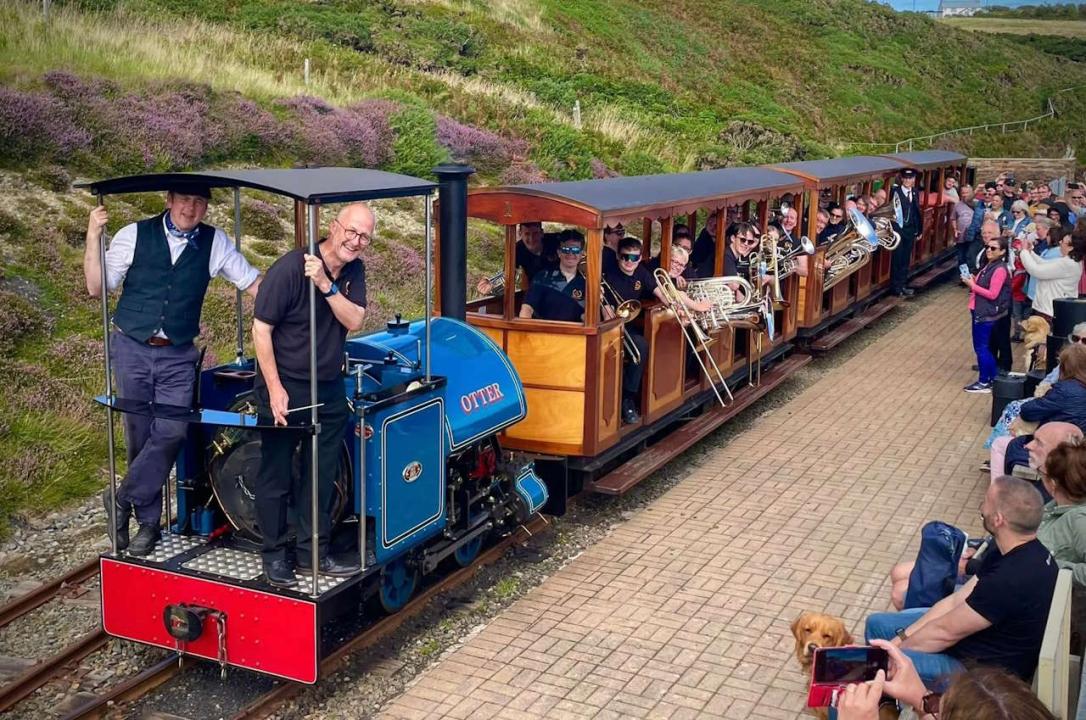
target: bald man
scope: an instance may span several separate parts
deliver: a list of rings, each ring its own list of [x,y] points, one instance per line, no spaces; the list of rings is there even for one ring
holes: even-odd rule
[[[377,218],[364,202],[345,206],[330,223],[327,238],[320,242],[312,256],[303,249],[293,250],[276,261],[268,271],[255,301],[253,333],[258,365],[256,392],[260,425],[303,426],[311,420],[309,411],[292,412],[311,405],[309,346],[311,331],[316,337],[316,369],[320,424],[318,474],[318,569],[323,575],[348,576],[359,571],[359,563],[335,560],[329,554],[331,496],[349,413],[344,392],[342,362],[346,333],[362,329],[366,311],[366,275],[361,252],[371,243]],[[309,433],[301,428],[295,431],[262,430],[261,463],[255,489],[256,518],[262,534],[265,579],[277,588],[297,585],[293,567],[287,556],[287,509],[292,493],[298,513],[297,538],[297,569],[310,572],[312,543]],[[292,482],[293,455],[301,443],[303,462],[300,482]],[[309,327],[310,284],[316,286],[315,326]]]

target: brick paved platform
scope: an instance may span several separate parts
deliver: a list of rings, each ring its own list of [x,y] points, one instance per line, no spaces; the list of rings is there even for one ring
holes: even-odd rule
[[[768,413],[732,441],[706,454],[683,481],[520,600],[424,674],[380,716],[394,718],[803,718],[806,680],[792,656],[791,620],[802,610],[825,611],[843,617],[857,635],[867,613],[888,608],[887,572],[895,561],[914,556],[920,525],[934,517],[955,523],[973,533],[980,532],[978,509],[985,482],[978,470],[991,398],[966,394],[960,389],[974,378],[964,291],[954,285],[936,289],[912,318],[830,372],[785,405]]]

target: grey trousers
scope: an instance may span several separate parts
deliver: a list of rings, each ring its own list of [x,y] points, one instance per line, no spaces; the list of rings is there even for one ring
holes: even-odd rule
[[[193,344],[160,347],[146,345],[120,332],[112,332],[111,337],[111,354],[118,398],[187,407],[192,403],[196,364],[201,354]],[[128,471],[118,491],[118,502],[132,505],[138,524],[160,524],[162,509],[162,490],[187,432],[187,423],[131,413],[123,413],[128,464]]]

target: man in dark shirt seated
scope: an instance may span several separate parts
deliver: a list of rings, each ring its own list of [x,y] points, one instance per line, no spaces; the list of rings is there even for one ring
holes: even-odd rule
[[[706,224],[693,244],[689,266],[694,268],[697,277],[708,278],[714,276],[714,267],[716,242],[715,237],[718,221],[718,211],[713,211],[706,217]]]
[[[835,202],[831,202],[827,207],[826,212],[828,213],[829,221],[825,228],[819,231],[817,237],[817,245],[825,244],[831,241],[833,237],[840,233],[844,228],[845,211],[840,205]]]
[[[619,223],[613,226],[609,225],[605,226],[603,234],[602,269],[604,273],[611,271],[617,270],[618,266],[617,256],[619,244],[625,236],[625,229],[623,224]]]
[[[527,319],[533,318],[556,321],[582,322],[584,313],[585,279],[578,271],[578,265],[585,247],[584,235],[575,231],[564,231],[558,247],[559,264],[557,268],[540,271],[532,279],[532,283],[519,312],[519,317]]]
[[[872,639],[891,640],[907,653],[928,688],[945,687],[947,676],[963,671],[968,664],[999,666],[1029,681],[1035,670],[1058,572],[1057,563],[1035,535],[1043,514],[1041,496],[1029,482],[1002,475],[990,484],[980,508],[984,529],[993,536],[995,546],[986,553],[977,574],[962,589],[928,608],[917,608],[895,613],[877,613],[868,617],[864,636],[869,643]]]
[[[613,308],[625,301],[632,300],[641,301],[656,298],[662,301],[663,297],[653,274],[641,261],[642,244],[635,237],[626,237],[618,244],[617,267],[610,269],[604,268],[604,278],[615,296],[605,296],[607,303]],[[636,409],[635,399],[640,389],[644,367],[647,357],[648,346],[640,328],[627,323],[626,329],[640,356],[639,363],[628,356],[624,358],[622,415],[624,423],[631,424],[640,422],[640,416]],[[604,314],[610,314],[606,308]]]
[[[557,264],[557,260],[548,249],[541,221],[520,223],[518,230],[519,238],[515,246],[515,268],[520,269],[526,278],[532,278],[542,270],[554,268]],[[495,294],[490,278],[483,278],[477,284],[476,289],[480,296],[487,296]]]

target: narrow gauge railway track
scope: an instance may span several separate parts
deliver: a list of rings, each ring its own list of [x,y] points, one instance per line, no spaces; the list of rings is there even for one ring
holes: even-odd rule
[[[359,635],[338,648],[320,664],[320,677],[325,678],[342,668],[352,654],[370,647],[391,634],[411,618],[419,614],[435,596],[464,584],[474,576],[479,569],[497,562],[510,547],[525,541],[545,528],[549,522],[537,516],[535,520],[485,551],[470,565],[450,573],[424,590],[407,604],[400,612],[380,619]],[[134,703],[181,672],[176,656],[172,655],[137,675],[118,684],[88,703],[65,715],[63,720],[87,720],[104,717],[115,712],[120,705]],[[267,717],[284,703],[309,687],[301,683],[285,682],[252,702],[235,715],[235,720],[253,720]]]
[[[35,662],[18,675],[0,687],[0,713],[5,712],[86,656],[102,648],[109,640],[103,629],[99,626],[49,658]],[[8,602],[0,608],[0,628],[5,627],[45,604],[70,592],[75,588],[95,578],[99,571],[99,560],[95,558],[45,584]]]

